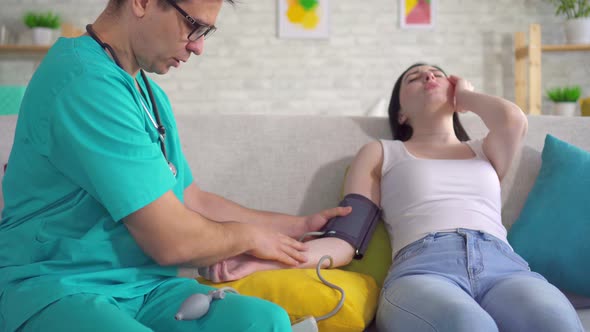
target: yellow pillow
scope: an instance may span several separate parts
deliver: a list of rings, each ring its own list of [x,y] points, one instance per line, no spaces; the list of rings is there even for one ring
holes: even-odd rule
[[[340,293],[324,284],[318,278],[315,269],[283,269],[257,272],[239,280],[225,283],[215,284],[199,279],[199,282],[216,287],[231,287],[237,290],[240,294],[258,297],[276,303],[286,310],[292,322],[300,318],[310,315],[317,317],[327,314],[335,308],[340,298]],[[379,293],[379,289],[372,277],[363,274],[335,269],[321,270],[322,276],[328,281],[342,288],[345,292],[345,300],[341,309],[333,316],[317,323],[321,332],[342,332],[363,331],[375,316]]]

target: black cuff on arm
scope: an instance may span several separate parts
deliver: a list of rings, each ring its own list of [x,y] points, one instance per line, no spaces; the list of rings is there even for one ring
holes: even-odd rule
[[[347,194],[338,206],[342,207],[351,206],[353,210],[347,216],[341,217],[337,217],[330,219],[322,229],[325,233],[322,237],[334,237],[342,239],[351,244],[355,249],[355,259],[361,259],[365,252],[371,239],[378,221],[381,216],[381,209],[369,199],[364,196],[357,194]]]

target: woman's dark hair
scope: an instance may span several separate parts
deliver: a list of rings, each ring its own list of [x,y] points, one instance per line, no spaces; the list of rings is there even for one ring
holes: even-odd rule
[[[399,113],[401,108],[400,101],[400,93],[402,80],[406,73],[415,67],[429,65],[424,63],[415,63],[404,71],[397,80],[394,86],[388,110],[389,121],[393,139],[397,140],[406,141],[412,137],[413,131],[412,127],[406,123],[402,124],[399,123]],[[467,133],[463,127],[456,112],[453,115],[453,126],[455,134],[460,141],[467,141],[470,139]],[[436,68],[446,75],[446,73],[438,66],[430,65]]]

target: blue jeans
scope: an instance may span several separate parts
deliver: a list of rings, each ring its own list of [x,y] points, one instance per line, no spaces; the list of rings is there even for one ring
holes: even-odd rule
[[[483,232],[459,229],[455,232],[433,233],[403,248],[396,256],[382,288],[376,320],[378,331],[409,331],[416,332],[427,331],[448,332],[475,331],[479,332],[496,331],[509,332],[584,331],[575,309],[563,294],[540,275],[530,271],[528,264],[503,241]]]

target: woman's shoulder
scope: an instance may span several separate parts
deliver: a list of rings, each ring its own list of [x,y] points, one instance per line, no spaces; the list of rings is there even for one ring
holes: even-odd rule
[[[401,140],[383,139],[378,139],[380,140],[373,141],[365,145],[368,150],[374,151],[373,155],[377,156],[381,163],[382,175],[386,174],[394,165],[403,160],[406,159],[404,144]]]
[[[404,142],[400,140],[384,139],[380,139],[380,140],[376,142],[379,144],[382,149],[383,153],[386,155],[397,155],[404,152],[405,150]]]
[[[359,159],[374,159],[381,156],[383,152],[382,146],[380,142],[381,141],[376,140],[367,143],[362,146],[357,153],[356,158]]]
[[[403,142],[399,140],[389,139],[380,139],[377,141],[384,149],[390,147],[399,147],[403,145]]]
[[[398,140],[384,139],[379,139],[367,143],[362,146],[359,151],[359,154],[382,155],[392,149],[398,149],[403,148],[403,142]]]

